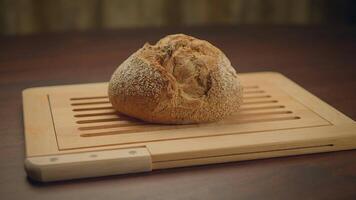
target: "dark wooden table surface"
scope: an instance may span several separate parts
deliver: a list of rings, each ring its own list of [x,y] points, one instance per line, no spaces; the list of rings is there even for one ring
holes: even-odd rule
[[[356,28],[334,27],[303,28],[299,27],[228,27],[177,29],[148,29],[81,33],[47,34],[32,36],[0,36],[0,192],[0,199],[164,199],[339,199],[356,199],[356,150],[339,152],[269,159],[156,171],[151,173],[114,176],[44,184],[28,180],[23,167],[24,153],[24,142],[21,91],[27,87],[107,81],[117,65],[146,41],[152,42],[169,33],[184,32],[210,41],[225,52],[239,72],[266,71],[277,71],[284,74],[314,94],[355,120],[356,116]]]

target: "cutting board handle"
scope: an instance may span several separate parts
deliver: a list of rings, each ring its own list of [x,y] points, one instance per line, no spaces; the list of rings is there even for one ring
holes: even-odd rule
[[[30,157],[25,160],[25,170],[30,178],[39,181],[45,182],[88,177],[92,177],[112,175],[132,173],[150,171],[152,171],[152,162],[150,152],[144,147],[137,148],[132,148],[101,151],[78,153],[48,156]]]

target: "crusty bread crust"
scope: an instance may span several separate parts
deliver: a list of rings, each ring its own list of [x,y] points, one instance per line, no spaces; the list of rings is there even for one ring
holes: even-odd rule
[[[237,75],[234,69],[227,58],[222,52],[207,41],[197,39],[193,37],[181,34],[167,36],[159,41],[154,45],[146,44],[122,63],[115,71],[109,83],[109,98],[115,109],[122,113],[148,122],[170,124],[181,124],[200,123],[217,121],[237,111],[242,102],[242,87],[239,82]]]

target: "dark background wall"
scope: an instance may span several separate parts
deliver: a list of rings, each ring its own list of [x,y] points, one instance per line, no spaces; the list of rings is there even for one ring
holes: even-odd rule
[[[176,0],[178,1],[170,0],[0,0],[0,34],[24,34],[44,32],[54,32],[76,30],[83,30],[108,29],[142,27],[177,26],[187,26],[257,24],[270,25],[278,24],[289,25],[307,25],[332,24],[355,25],[356,21],[355,13],[356,1],[348,0]]]

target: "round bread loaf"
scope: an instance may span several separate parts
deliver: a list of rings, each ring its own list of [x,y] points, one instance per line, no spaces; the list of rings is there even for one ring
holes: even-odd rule
[[[220,120],[229,115],[237,111],[242,102],[242,87],[239,82],[237,75],[229,60],[222,52],[207,41],[197,39],[193,37],[181,34],[167,36],[160,40],[154,45],[146,44],[122,63],[113,74],[109,83],[109,88],[108,92],[110,101],[115,109],[122,113],[148,122],[170,124],[185,124],[209,122]]]

